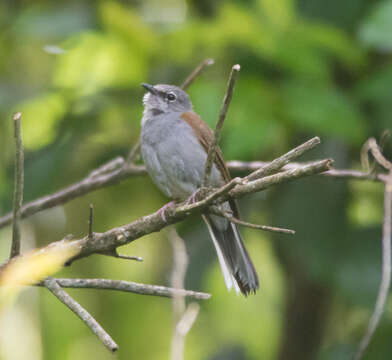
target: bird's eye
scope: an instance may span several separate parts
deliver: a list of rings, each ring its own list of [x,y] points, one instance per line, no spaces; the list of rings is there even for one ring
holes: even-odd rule
[[[168,93],[166,97],[167,97],[167,100],[173,102],[171,101],[175,101],[177,97],[176,96],[173,92],[169,92],[171,93]]]

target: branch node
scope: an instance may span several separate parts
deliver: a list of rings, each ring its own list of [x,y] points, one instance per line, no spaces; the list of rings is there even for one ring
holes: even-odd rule
[[[77,302],[66,292],[64,291],[55,279],[48,277],[43,283],[45,287],[73,312],[84,322],[99,339],[112,353],[118,350],[118,346],[113,340],[110,336],[92,316],[92,315]]]

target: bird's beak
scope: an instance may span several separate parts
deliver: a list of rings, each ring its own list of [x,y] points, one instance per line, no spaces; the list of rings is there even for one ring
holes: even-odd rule
[[[146,83],[142,83],[141,85],[149,92],[155,95],[159,94],[158,93],[158,91],[154,88],[155,87],[151,85]]]

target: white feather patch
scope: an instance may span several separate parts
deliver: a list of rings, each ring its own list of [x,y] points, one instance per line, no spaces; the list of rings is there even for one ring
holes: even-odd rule
[[[221,269],[225,282],[226,286],[229,291],[234,287],[235,290],[238,295],[240,291],[240,289],[235,279],[231,273],[227,265],[222,252],[219,246],[217,239],[216,239],[210,224],[209,222],[204,215],[202,215],[214,244],[217,254]]]

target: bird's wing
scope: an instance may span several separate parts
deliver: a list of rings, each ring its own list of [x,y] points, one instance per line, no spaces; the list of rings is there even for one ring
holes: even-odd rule
[[[210,129],[206,122],[203,121],[200,116],[193,112],[184,112],[180,117],[191,126],[194,132],[200,143],[203,147],[207,154],[211,143],[213,141],[214,135],[213,131]],[[222,152],[218,145],[216,149],[215,163],[216,167],[220,172],[223,178],[226,183],[230,181],[231,177],[225,161],[223,157]],[[234,200],[230,200],[229,202],[235,217],[239,218],[239,211],[238,206]]]
[[[213,131],[209,127],[196,113],[190,112],[184,112],[181,116],[192,128],[201,145],[202,145],[207,154],[212,141],[214,136]],[[215,164],[226,182],[230,181],[231,177],[228,169],[222,155],[221,149],[217,145],[217,150],[215,158]]]

